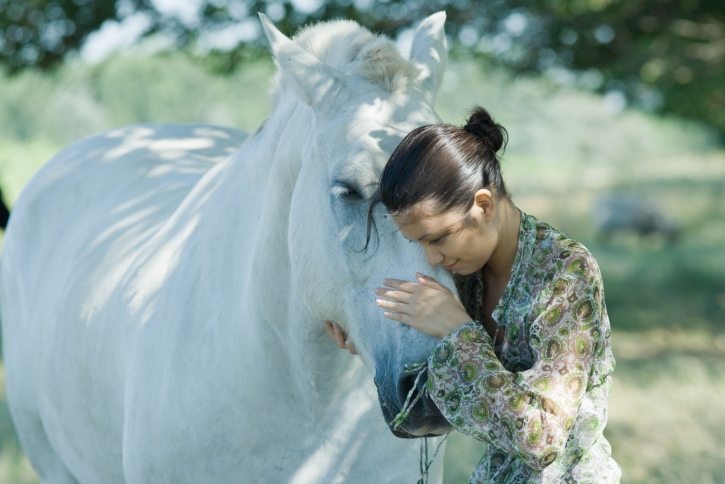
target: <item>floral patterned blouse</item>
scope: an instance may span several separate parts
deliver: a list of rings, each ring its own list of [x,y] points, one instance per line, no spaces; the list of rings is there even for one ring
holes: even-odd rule
[[[492,315],[504,336],[502,344],[494,348],[492,339],[483,325],[475,321],[463,324],[440,341],[429,360],[427,388],[431,398],[456,429],[490,445],[470,479],[469,483],[561,483],[606,483],[619,481],[621,470],[611,456],[611,446],[602,434],[607,418],[607,398],[615,363],[610,344],[610,327],[605,305],[600,271],[594,257],[583,245],[533,217],[522,213],[517,249],[510,280]],[[479,274],[457,279],[461,300],[476,321],[482,321],[484,285]]]

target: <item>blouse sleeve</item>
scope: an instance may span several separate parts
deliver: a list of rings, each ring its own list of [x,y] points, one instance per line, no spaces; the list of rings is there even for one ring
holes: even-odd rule
[[[577,272],[566,272],[546,285],[533,306],[533,319],[530,329],[530,341],[534,362],[530,369],[519,372],[508,372],[495,355],[491,338],[483,326],[473,321],[460,326],[438,344],[429,360],[428,392],[447,420],[458,430],[512,454],[534,469],[541,470],[561,456],[587,384],[594,356],[599,344],[596,336],[602,316],[601,283],[596,267],[578,267]],[[587,265],[586,259],[580,259],[579,263]]]

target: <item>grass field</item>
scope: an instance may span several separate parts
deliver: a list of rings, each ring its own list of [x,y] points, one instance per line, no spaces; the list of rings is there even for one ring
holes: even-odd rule
[[[508,73],[461,61],[450,69],[437,102],[442,119],[459,124],[472,104],[483,104],[508,128],[511,139],[502,167],[516,204],[527,212],[548,221],[584,242],[598,258],[603,273],[617,365],[610,401],[609,424],[605,432],[624,471],[623,483],[725,483],[725,217],[725,152],[715,144],[713,135],[700,127],[675,120],[655,118],[633,110],[615,111],[600,98],[571,88],[560,88],[540,79],[513,79]],[[272,66],[267,61],[243,67],[229,77],[215,76],[179,54],[148,61],[130,56],[94,68],[71,65],[50,76],[28,73],[12,79],[4,78],[0,99],[0,181],[8,201],[14,200],[34,170],[57,149],[74,138],[117,125],[145,121],[207,121],[253,130],[269,111],[269,98],[258,95],[267,89]],[[656,237],[644,240],[626,233],[605,244],[599,241],[591,210],[599,196],[635,196],[652,201],[682,227],[679,243],[671,245]],[[18,447],[3,395],[0,389],[0,482],[27,483],[38,481]],[[486,447],[460,434],[451,436],[445,457],[446,483],[463,483]]]

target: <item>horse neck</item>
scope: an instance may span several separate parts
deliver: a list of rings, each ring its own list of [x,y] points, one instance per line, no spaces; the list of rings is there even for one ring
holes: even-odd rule
[[[224,235],[223,239],[241,241],[231,248],[234,274],[239,278],[233,284],[242,294],[232,305],[245,320],[222,318],[233,326],[224,330],[224,334],[236,334],[228,342],[229,350],[243,358],[254,359],[260,373],[268,373],[270,379],[288,387],[300,404],[317,411],[339,399],[330,395],[348,392],[358,384],[366,370],[347,354],[336,350],[329,339],[321,333],[322,321],[311,321],[308,310],[297,298],[290,283],[291,267],[287,243],[290,206],[296,179],[303,161],[302,157],[315,125],[312,112],[302,105],[281,101],[279,107],[265,123],[264,127],[231,158],[215,201],[207,208],[214,212],[229,212],[230,200],[244,198],[230,220],[223,223],[222,231],[232,227],[233,233]]]

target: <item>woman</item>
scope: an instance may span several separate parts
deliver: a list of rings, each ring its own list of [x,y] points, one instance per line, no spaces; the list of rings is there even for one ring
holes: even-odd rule
[[[505,145],[506,132],[483,108],[476,108],[463,128],[445,124],[419,127],[407,135],[393,153],[381,176],[380,198],[405,237],[422,245],[430,265],[440,265],[454,273],[460,299],[432,278],[418,273],[416,281],[387,279],[377,291],[377,303],[389,318],[441,339],[428,362],[427,392],[445,417],[458,430],[491,445],[471,477],[471,482],[618,482],[621,472],[602,433],[607,419],[607,398],[614,364],[600,272],[593,256],[584,246],[549,225],[521,212],[512,202],[506,190],[496,153]],[[338,325],[327,321],[326,326],[339,345],[354,352]]]

